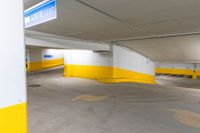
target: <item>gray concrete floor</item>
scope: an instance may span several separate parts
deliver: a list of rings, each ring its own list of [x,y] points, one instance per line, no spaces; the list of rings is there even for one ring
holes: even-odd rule
[[[157,81],[159,85],[167,86],[176,87],[183,87],[187,88],[200,89],[200,79],[196,80],[193,80],[192,78],[185,76],[186,77],[178,76],[162,75],[158,76],[157,77]]]
[[[200,89],[200,82],[191,80],[186,78],[178,78],[166,76],[158,76],[158,83],[161,85],[148,85],[124,83],[122,84],[102,84],[92,80],[72,78],[62,78],[63,68],[50,71],[45,71],[38,73],[29,74],[28,79],[28,92],[29,126],[29,133],[200,133]],[[196,89],[190,89],[194,87]]]

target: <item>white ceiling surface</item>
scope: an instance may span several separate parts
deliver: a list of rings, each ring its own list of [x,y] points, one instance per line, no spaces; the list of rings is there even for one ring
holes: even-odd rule
[[[140,36],[144,34],[142,32],[135,29],[131,29],[126,25],[119,22],[100,13],[74,0],[57,0],[58,2],[58,17],[57,19],[34,27],[29,29],[30,30],[49,33],[62,36],[67,36],[84,39],[89,40],[99,40],[97,41],[105,40],[109,40],[115,38],[117,39],[122,37],[123,38],[125,37]]]
[[[156,61],[160,61],[171,62],[169,61],[178,62],[188,62],[199,63],[200,61],[200,35],[193,35],[189,36],[185,36],[173,37],[165,38],[147,39],[130,41],[126,41],[120,42],[120,44],[128,47],[137,51],[139,51],[143,54],[147,56]]]
[[[57,0],[58,4],[58,18],[55,20],[30,28],[29,30],[53,34],[56,35],[61,36],[78,38],[87,40],[104,41],[109,41],[129,38],[133,38],[151,36],[186,33],[196,32],[200,31],[200,0],[83,0],[81,1],[97,9],[95,10],[75,0]],[[162,43],[162,39],[145,41],[145,43],[141,43],[143,41],[137,41],[141,44],[135,44],[135,40],[133,43],[129,42],[126,45],[125,42],[121,43],[146,55],[153,59],[158,60],[179,60],[183,61],[188,60],[200,60],[198,55],[195,51],[200,47],[197,43],[194,46],[193,43],[189,43],[188,40],[184,39],[186,42],[177,41],[176,43],[182,43],[172,46],[171,43]],[[25,9],[35,4],[43,0],[25,0]],[[152,45],[155,50],[150,50]],[[103,11],[100,13],[98,10]],[[157,44],[152,44],[155,42]],[[102,14],[104,13],[108,15]],[[195,55],[191,54],[195,53]]]

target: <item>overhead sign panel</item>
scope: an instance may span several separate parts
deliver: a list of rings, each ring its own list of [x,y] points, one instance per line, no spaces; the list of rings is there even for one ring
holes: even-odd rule
[[[56,0],[46,0],[26,10],[25,11],[25,28],[28,28],[45,22],[56,19],[57,17],[57,4]]]

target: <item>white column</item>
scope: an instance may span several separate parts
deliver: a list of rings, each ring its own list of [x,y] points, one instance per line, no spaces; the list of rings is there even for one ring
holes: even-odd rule
[[[0,22],[0,132],[3,133],[13,132],[14,133],[23,133],[27,132],[26,107],[26,82],[25,59],[25,52],[24,35],[23,0],[3,0],[0,10],[1,21]]]
[[[40,48],[29,48],[29,61],[32,62],[41,62],[43,59],[43,50]]]

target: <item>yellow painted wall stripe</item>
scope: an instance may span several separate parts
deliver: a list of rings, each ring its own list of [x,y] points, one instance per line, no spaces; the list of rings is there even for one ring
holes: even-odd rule
[[[146,83],[149,84],[156,84],[155,76],[151,75],[138,72],[136,72],[132,71],[119,68],[113,68],[113,75],[112,79],[100,79],[100,81],[110,83],[108,82],[113,83],[128,82]]]
[[[28,71],[31,71],[29,72],[34,71],[38,71],[43,69],[52,68],[58,66],[64,65],[64,59],[62,58],[59,59],[49,60],[34,62],[30,62],[28,65]]]
[[[193,73],[193,70],[189,69],[184,69],[170,68],[156,68],[156,74],[169,74],[184,75],[191,75],[192,77]]]
[[[5,108],[1,109],[0,110],[0,133],[28,133],[28,127],[27,129],[28,124],[26,123],[28,123],[27,118],[27,104],[25,103],[21,104],[20,104]]]
[[[65,65],[65,77],[71,77],[86,78],[98,80],[99,79],[108,78],[112,78],[112,67],[102,66],[97,66],[81,65]]]
[[[124,82],[136,82],[141,83],[156,84],[155,77],[156,76],[131,71],[118,68],[114,68],[109,66],[98,66],[80,65],[74,65],[68,64],[70,65],[65,65],[65,71],[64,76],[67,77],[71,77],[86,78],[98,80],[101,82],[111,83]]]
[[[42,67],[43,69],[50,68],[58,66],[64,65],[64,58],[62,58],[60,59],[48,60],[42,61]]]
[[[170,68],[156,68],[156,74],[164,74],[179,75],[183,75],[192,76],[193,79],[198,79],[196,78],[200,76],[200,70],[196,70],[196,71],[189,69],[184,69]]]
[[[200,70],[196,70],[196,75],[199,76],[200,76]]]
[[[42,62],[32,62],[28,63],[28,71],[37,71],[42,69]]]

